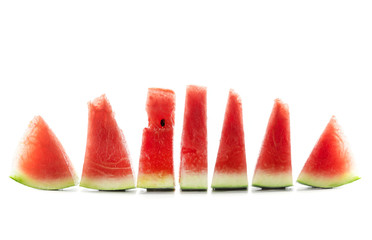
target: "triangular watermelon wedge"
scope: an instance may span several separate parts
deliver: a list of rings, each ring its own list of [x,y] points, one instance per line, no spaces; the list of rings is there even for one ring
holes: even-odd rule
[[[30,123],[22,140],[19,144],[16,156],[13,163],[13,170],[10,177],[16,181],[30,187],[49,190],[61,189],[76,185],[78,181],[78,178],[70,160],[58,139],[43,119],[42,117],[36,116]]]
[[[131,165],[130,157],[125,138],[123,133],[117,124],[110,103],[104,94],[102,96],[89,103],[88,102],[89,112],[88,133],[84,164],[80,186],[100,190],[122,190],[134,188],[135,186],[133,173]]]
[[[340,186],[354,181],[361,178],[356,175],[354,161],[349,146],[341,129],[334,116],[333,116],[326,127],[312,151],[303,168],[297,180],[297,182],[310,186],[322,188],[331,188]]]
[[[173,131],[175,119],[175,94],[172,90],[155,88],[150,88],[148,91],[146,109],[148,116],[148,127],[143,130],[142,144],[141,149],[139,165],[139,170],[137,183],[137,187],[149,189],[174,189],[175,185],[173,163]]]
[[[225,114],[222,132],[220,142],[212,183],[212,189],[232,189],[247,188],[248,186],[246,161],[245,144],[243,124],[242,105],[241,100],[238,94],[232,90],[230,90],[227,104]]]
[[[287,104],[283,103],[280,99],[276,99],[274,105],[268,124],[265,136],[257,162],[252,184],[254,186],[264,188],[283,188],[293,185],[292,180],[291,152],[290,131],[290,122],[289,109]]]
[[[207,151],[207,90],[205,87],[195,86],[188,86],[186,92],[185,106],[183,128],[181,144],[181,152],[180,175],[180,188],[183,190],[206,190],[208,187],[208,174]]]

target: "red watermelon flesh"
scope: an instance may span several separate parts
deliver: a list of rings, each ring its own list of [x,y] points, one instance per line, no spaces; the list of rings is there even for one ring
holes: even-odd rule
[[[187,86],[186,95],[184,117],[181,145],[180,182],[181,189],[186,190],[206,190],[208,182],[207,148],[207,90],[205,87],[193,86]]]
[[[104,94],[102,96],[89,103],[88,102],[89,113],[88,132],[86,150],[82,176],[80,186],[88,188],[103,190],[121,190],[133,188],[135,187],[133,173],[131,165],[130,157],[125,138],[123,133],[116,122],[112,108],[108,100]]]
[[[42,117],[36,116],[30,123],[22,140],[19,144],[17,154],[14,160],[13,167],[13,171],[10,177],[19,182],[30,187],[41,189],[61,189],[76,185],[78,181],[78,179],[70,160],[58,139],[43,119]]]
[[[329,188],[340,186],[354,181],[359,179],[355,172],[354,166],[355,167],[353,158],[349,146],[335,117],[333,116],[313,149],[297,180],[300,183],[314,187]]]
[[[290,122],[289,109],[287,104],[283,103],[280,99],[276,99],[274,105],[269,121],[264,139],[256,166],[252,184],[254,186],[266,188],[278,188],[292,186],[292,177],[291,154],[290,129]]]
[[[148,91],[146,110],[148,114],[149,126],[143,130],[143,134],[140,158],[137,186],[141,188],[152,189],[173,189],[175,185],[174,179],[173,158],[173,131],[175,116],[175,95],[173,91],[165,89],[151,88]]]
[[[212,188],[217,189],[222,189],[247,188],[248,185],[247,174],[245,144],[243,124],[242,105],[241,100],[238,94],[232,90],[230,90],[228,99],[220,142],[213,178],[212,183]]]

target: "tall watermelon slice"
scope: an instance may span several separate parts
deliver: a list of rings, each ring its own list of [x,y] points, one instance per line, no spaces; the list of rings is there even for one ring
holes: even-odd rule
[[[290,131],[290,119],[288,105],[284,103],[279,99],[276,99],[274,105],[268,124],[265,136],[257,163],[252,183],[253,186],[265,188],[279,188],[292,186],[292,177],[291,154]]]
[[[334,116],[333,116],[326,127],[315,146],[305,164],[297,180],[300,183],[314,187],[329,188],[340,186],[354,181],[359,179],[355,172],[354,165],[354,161],[345,137],[342,132],[341,129]]]
[[[181,145],[180,179],[179,179],[181,190],[206,190],[208,187],[208,176],[207,153],[207,90],[205,87],[193,86],[187,86],[186,95],[184,117]]]
[[[58,139],[43,119],[42,117],[36,116],[30,123],[22,140],[19,144],[17,154],[13,163],[13,170],[10,177],[15,180],[27,186],[40,189],[61,189],[76,185],[78,181],[78,179],[70,160]]]
[[[224,120],[218,153],[212,182],[212,188],[217,189],[225,189],[246,188],[248,187],[247,172],[246,161],[245,144],[243,124],[242,107],[241,99],[237,93],[230,89]]]
[[[174,189],[175,183],[174,179],[173,158],[173,130],[175,119],[175,93],[171,90],[155,88],[149,88],[148,93],[146,107],[149,122],[148,127],[143,130],[143,135],[142,142],[139,165],[139,169],[137,187],[149,189]]]
[[[133,188],[135,187],[133,173],[131,165],[129,153],[124,135],[118,126],[111,106],[105,95],[102,96],[89,103],[88,102],[89,116],[87,142],[83,170],[80,185],[81,186],[88,188],[103,190],[123,190]]]

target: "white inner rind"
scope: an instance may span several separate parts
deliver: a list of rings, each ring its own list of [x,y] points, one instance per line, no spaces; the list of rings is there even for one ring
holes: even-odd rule
[[[252,185],[254,186],[261,187],[274,188],[278,188],[292,186],[293,184],[292,173],[291,171],[278,173],[275,173],[262,170],[256,170],[253,178]]]
[[[361,177],[359,177],[353,172],[347,173],[340,175],[332,177],[319,175],[316,175],[302,172],[299,176],[297,180],[297,182],[307,185],[315,187],[326,188],[330,188],[340,186],[354,181],[359,179]]]
[[[139,188],[152,189],[174,189],[175,184],[174,177],[172,174],[164,175],[160,176],[155,174],[140,174],[138,177],[137,187]]]
[[[207,189],[208,187],[208,177],[207,173],[181,173],[180,182],[180,188],[183,189]]]
[[[125,176],[127,177],[115,178],[94,178],[84,177],[81,179],[80,186],[87,188],[102,190],[123,190],[128,189],[135,188],[135,184],[133,176]]]
[[[239,173],[241,174],[233,173],[229,174],[225,173],[214,173],[213,179],[212,182],[212,188],[244,188],[248,187],[248,183],[247,174],[245,173]]]

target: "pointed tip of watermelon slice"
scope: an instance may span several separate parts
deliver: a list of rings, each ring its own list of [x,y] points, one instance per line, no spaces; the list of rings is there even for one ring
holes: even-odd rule
[[[96,98],[91,101],[88,102],[88,105],[89,109],[93,108],[97,110],[103,110],[107,111],[112,112],[112,108],[110,103],[106,95],[107,94],[102,94],[102,95]]]
[[[231,88],[230,90],[229,88],[229,98],[236,98],[240,103],[241,99],[241,98],[237,91]]]
[[[279,107],[285,110],[285,111],[289,111],[289,105],[282,100],[283,99],[277,98],[274,101],[274,110],[277,107]]]
[[[44,119],[39,115],[35,115],[37,116],[34,116],[32,120],[29,123],[27,131],[26,129],[26,134],[30,131],[38,126],[43,126],[41,127],[48,126]]]

